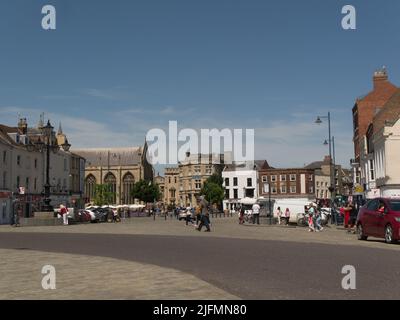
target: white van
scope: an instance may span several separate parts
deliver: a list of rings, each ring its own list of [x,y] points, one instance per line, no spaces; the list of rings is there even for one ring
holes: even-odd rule
[[[304,214],[305,212],[305,207],[309,205],[313,201],[309,199],[275,199],[273,208],[274,215],[277,219],[277,211],[280,206],[283,215],[283,217],[287,208],[288,208],[290,212],[290,217],[289,222],[292,223],[297,223],[298,217],[300,214]]]

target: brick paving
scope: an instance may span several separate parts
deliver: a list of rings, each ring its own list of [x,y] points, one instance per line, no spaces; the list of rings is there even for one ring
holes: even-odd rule
[[[71,299],[78,300],[93,299],[97,300],[114,299],[146,300],[151,299],[172,299],[176,300],[189,299],[237,299],[237,297],[228,293],[193,276],[176,270],[146,264],[101,257],[40,252],[25,250],[10,250],[0,249],[0,275],[0,300],[67,300]],[[41,284],[43,276],[41,270],[44,265],[53,265],[56,269],[56,290],[44,290]]]
[[[103,257],[39,252],[27,250],[10,250],[0,249],[0,299],[236,299],[237,297],[192,275],[178,270],[140,263]],[[158,218],[154,221],[150,218],[133,218],[118,224],[88,224],[64,226],[28,227],[15,228],[8,226],[0,226],[0,234],[29,233],[86,234],[148,235],[208,238],[218,240],[218,238],[249,239],[268,241],[280,241],[297,243],[326,244],[341,246],[365,247],[400,251],[400,245],[387,245],[382,240],[358,241],[355,235],[346,233],[343,228],[327,227],[322,233],[309,233],[306,228],[262,225],[239,225],[236,218],[218,218],[212,220],[212,233],[198,232],[191,226],[182,221]],[[55,265],[57,272],[57,290],[47,291],[41,288],[41,269],[46,264]],[[103,285],[107,278],[107,286]]]

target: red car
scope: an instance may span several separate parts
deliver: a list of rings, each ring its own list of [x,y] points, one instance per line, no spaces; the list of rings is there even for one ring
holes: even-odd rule
[[[394,199],[378,198],[369,201],[360,209],[357,220],[357,235],[359,240],[367,240],[368,236],[380,238],[384,238],[387,243],[394,243],[400,240],[400,199]]]

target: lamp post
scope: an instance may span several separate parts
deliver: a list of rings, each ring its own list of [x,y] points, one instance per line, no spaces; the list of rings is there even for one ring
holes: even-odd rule
[[[46,126],[42,127],[41,130],[43,141],[39,138],[36,142],[33,143],[28,146],[28,150],[31,151],[37,150],[40,152],[46,152],[46,181],[44,187],[44,204],[42,210],[45,212],[53,212],[54,208],[50,205],[51,201],[50,196],[50,187],[51,189],[50,180],[50,153],[51,151],[56,154],[60,149],[60,148],[54,136],[54,128],[51,124],[49,119]],[[68,152],[71,146],[68,142],[68,140],[66,140],[62,147],[64,151]]]
[[[331,202],[330,206],[332,211],[334,199],[335,184],[334,186],[334,171],[332,167],[333,163],[332,158],[332,146],[331,125],[331,115],[329,111],[327,115],[328,116],[318,116],[316,121],[314,122],[319,125],[323,123],[322,119],[327,119],[328,123],[328,134],[329,138],[328,141],[325,141],[325,145],[329,145],[329,157],[330,177],[330,181],[331,181],[329,189],[331,197]]]

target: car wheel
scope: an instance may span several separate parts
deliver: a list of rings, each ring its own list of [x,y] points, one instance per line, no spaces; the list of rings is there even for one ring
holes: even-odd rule
[[[302,226],[301,227],[305,226],[305,219],[301,218],[297,221],[298,226]]]
[[[363,241],[367,240],[368,238],[369,237],[364,234],[363,228],[361,224],[360,223],[357,227],[357,236],[358,240]]]
[[[393,237],[393,227],[392,229],[391,225],[387,225],[385,229],[385,242],[391,244],[395,243],[396,242]]]

